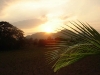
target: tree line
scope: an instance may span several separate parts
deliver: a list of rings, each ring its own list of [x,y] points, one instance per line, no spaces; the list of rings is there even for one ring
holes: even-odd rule
[[[34,46],[44,47],[46,44],[52,40],[54,40],[52,38],[48,37],[48,39],[41,39],[37,40],[39,39],[35,39],[33,40],[32,38],[28,39],[24,37],[24,32],[18,28],[14,26],[8,22],[4,21],[1,21],[0,24],[0,51],[11,50],[13,50],[23,48],[27,48],[25,47],[29,48],[29,46],[33,47]]]
[[[23,48],[36,47],[34,46],[43,47],[47,47],[45,46],[51,43],[56,43],[60,40],[65,40],[63,39],[58,37],[54,38],[49,37],[46,39],[31,39],[33,38],[28,39],[24,37],[24,32],[20,29],[14,26],[8,22],[4,21],[1,21],[0,24],[0,51],[10,50],[14,50]],[[67,42],[71,44],[71,42],[75,42],[71,39],[69,40],[68,38]]]

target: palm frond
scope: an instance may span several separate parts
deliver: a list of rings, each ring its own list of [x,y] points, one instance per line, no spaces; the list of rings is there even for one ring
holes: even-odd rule
[[[99,49],[98,48],[94,48],[96,47],[90,44],[86,44],[88,43],[84,44],[77,44],[68,48],[65,52],[60,55],[60,57],[56,63],[53,67],[54,68],[54,72],[55,72],[61,68],[69,65],[75,62],[84,57],[88,55],[95,54],[99,52]]]
[[[64,44],[63,46],[59,46],[56,50],[55,47],[57,47],[57,44],[53,45],[51,45],[53,44],[49,45],[53,50],[50,51],[46,54],[48,58],[47,59],[52,62],[53,61],[57,60],[55,64],[53,65],[54,71],[55,72],[61,68],[69,65],[88,55],[95,54],[96,54],[100,53],[100,34],[92,27],[87,23],[86,24],[79,21],[79,23],[73,22],[69,22],[75,27],[68,26],[70,25],[64,25],[72,29],[71,32],[73,33],[67,33],[66,29],[67,31],[68,29],[64,27],[61,27],[65,30],[61,30],[63,34],[67,35],[65,36],[69,35],[73,36],[74,39],[75,37],[74,41],[79,41],[76,43],[72,42],[73,44],[71,45],[67,43],[68,42],[64,40],[63,44]],[[59,45],[62,45],[62,43],[59,42]],[[81,39],[82,41],[82,42],[80,41]]]

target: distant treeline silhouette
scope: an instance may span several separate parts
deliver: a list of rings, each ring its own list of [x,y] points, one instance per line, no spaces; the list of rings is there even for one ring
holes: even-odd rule
[[[24,32],[18,28],[14,26],[8,22],[4,21],[1,21],[0,24],[0,51],[6,51],[4,50],[8,51],[6,50],[10,51],[8,50],[13,50],[25,48],[26,49],[32,47],[30,48],[38,46],[39,47],[47,47],[45,46],[51,43],[52,43],[56,44],[58,41],[63,40],[65,40],[60,37],[53,38],[49,37],[46,39],[35,39],[31,38],[29,39],[25,37],[24,36]],[[76,41],[72,39],[74,38],[69,38],[71,39],[67,39],[68,44],[72,44],[70,43],[74,42]]]
[[[64,41],[65,39],[59,37],[53,38],[48,37],[47,39],[35,39],[31,38],[27,39],[27,37],[24,41],[24,48],[35,47],[49,47],[50,44],[60,44],[58,42]],[[75,42],[77,41],[71,38],[69,39],[68,40],[67,38],[66,43],[72,45],[73,43],[77,43]]]

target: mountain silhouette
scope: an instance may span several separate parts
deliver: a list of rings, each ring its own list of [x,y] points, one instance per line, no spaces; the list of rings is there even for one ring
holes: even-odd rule
[[[58,37],[67,38],[72,38],[71,34],[72,35],[77,35],[71,31],[66,29],[67,30],[62,30],[56,33],[51,33],[49,34],[45,32],[38,32],[34,34],[30,35],[27,35],[26,38],[27,38],[30,39],[28,38],[39,39],[47,39],[49,37],[54,38]],[[63,33],[66,32],[68,34]]]
[[[37,39],[47,39],[48,37],[55,38],[51,35],[53,35],[53,33],[49,34],[45,32],[38,32],[36,33],[31,35],[27,35],[26,38],[30,39],[28,38]]]

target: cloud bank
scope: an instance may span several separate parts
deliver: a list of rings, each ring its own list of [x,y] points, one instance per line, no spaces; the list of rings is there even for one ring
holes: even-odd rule
[[[14,24],[16,26],[22,29],[26,32],[31,32],[30,28],[32,29],[36,29],[37,31],[41,31],[44,29],[38,29],[39,25],[42,25],[42,28],[44,24],[44,27],[50,25],[48,26],[52,26],[54,28],[58,27],[63,24],[69,22],[67,21],[78,20],[76,19],[83,21],[83,22],[86,21],[90,23],[91,25],[97,29],[100,28],[99,23],[100,25],[99,19],[100,21],[100,0],[0,0],[0,20],[3,21],[1,20],[7,21]]]

